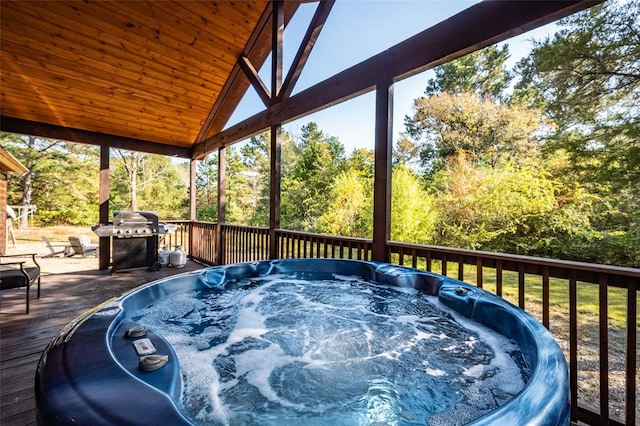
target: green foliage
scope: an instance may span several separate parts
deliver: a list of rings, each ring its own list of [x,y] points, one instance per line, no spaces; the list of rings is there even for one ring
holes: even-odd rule
[[[434,208],[434,201],[421,186],[418,176],[404,165],[398,165],[393,169],[392,184],[391,217],[391,240],[427,244],[432,244],[437,218]]]
[[[77,225],[86,225],[98,223],[98,152],[96,148],[86,146],[79,148],[72,144],[60,141],[6,133],[1,133],[0,138],[1,145],[14,155],[29,170],[24,176],[9,175],[7,202],[12,205],[36,205],[37,209],[34,217],[37,224],[48,225],[66,224]]]
[[[610,1],[559,21],[561,28],[554,36],[536,44],[531,54],[522,60],[518,66],[518,70],[522,77],[515,90],[514,97],[544,110],[558,123],[561,132],[575,127],[589,133],[597,123],[612,119],[637,118],[640,93],[640,3],[633,1]]]
[[[482,99],[502,99],[512,77],[510,72],[506,68],[506,61],[509,57],[508,44],[501,47],[492,45],[435,68],[435,78],[429,80],[425,92],[426,97],[439,95],[444,93],[453,94],[465,92],[473,93]]]
[[[449,157],[456,156],[461,150],[472,154],[478,164],[494,166],[501,160],[523,161],[537,157],[539,148],[537,139],[543,123],[541,117],[536,111],[507,104],[500,104],[490,100],[483,100],[473,93],[463,92],[454,95],[446,93],[434,96],[417,98],[414,102],[414,115],[405,119],[408,134],[419,142],[421,162],[424,168],[431,174],[443,167]]]
[[[197,162],[196,177],[196,219],[204,221],[217,221],[217,196],[218,192],[217,188],[218,180],[218,153],[213,153],[208,155],[201,161]]]
[[[188,195],[188,172],[174,164],[169,157],[130,151],[118,151],[116,157],[111,159],[110,196],[110,207],[111,211],[122,210],[142,210],[155,211],[163,220],[174,219],[183,219],[187,217]]]
[[[293,149],[299,155],[289,174],[282,174],[281,226],[290,229],[309,231],[317,229],[316,221],[327,211],[329,204],[329,196],[334,179],[345,168],[344,147],[335,137],[328,136],[318,129],[316,124],[312,122],[302,127],[302,134],[299,141],[295,142]]]
[[[434,184],[437,189],[434,194],[438,211],[438,220],[436,243],[440,245],[526,254],[535,251],[540,251],[545,242],[545,237],[552,238],[563,230],[558,228],[550,229],[553,224],[548,221],[550,215],[555,212],[557,206],[556,183],[548,178],[543,168],[517,167],[514,163],[505,161],[494,167],[479,167],[474,165],[463,153],[451,161],[434,179]]]
[[[328,205],[324,213],[318,220],[314,231],[326,234],[357,237],[370,238],[372,234],[372,202],[371,191],[372,183],[371,179],[361,176],[356,168],[339,174],[334,181],[331,188]]]

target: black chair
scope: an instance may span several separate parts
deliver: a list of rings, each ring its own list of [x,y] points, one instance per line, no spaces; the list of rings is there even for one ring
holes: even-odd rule
[[[29,314],[30,286],[37,281],[37,297],[40,298],[40,267],[35,258],[36,254],[18,254],[16,255],[4,255],[0,256],[0,290],[14,289],[24,287],[26,287],[26,314]],[[32,262],[35,266],[25,266],[28,262]]]

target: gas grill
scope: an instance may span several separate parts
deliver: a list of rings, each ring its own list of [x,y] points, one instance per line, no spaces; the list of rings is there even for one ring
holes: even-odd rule
[[[175,232],[176,225],[159,223],[157,213],[147,211],[114,211],[113,224],[92,226],[93,232],[100,237],[111,237],[112,251],[112,271],[145,267],[151,267],[158,259],[159,235]]]

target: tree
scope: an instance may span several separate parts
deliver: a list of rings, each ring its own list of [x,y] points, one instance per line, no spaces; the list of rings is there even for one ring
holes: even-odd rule
[[[110,204],[114,210],[149,210],[157,212],[160,217],[169,218],[185,218],[188,201],[187,187],[188,177],[173,163],[169,157],[130,151],[116,150],[116,159],[111,170],[110,191]]]
[[[467,151],[478,164],[494,166],[502,159],[521,161],[537,156],[539,149],[538,135],[543,127],[540,114],[535,111],[522,107],[496,103],[490,100],[484,100],[473,93],[463,92],[454,95],[446,93],[434,96],[417,98],[414,102],[414,115],[405,119],[408,134],[419,142],[422,165],[430,175],[443,167],[449,157],[456,156],[461,151]]]
[[[293,149],[297,154],[297,160],[290,173],[283,173],[282,184],[281,216],[282,226],[291,229],[308,231],[316,228],[316,222],[328,208],[330,189],[334,179],[345,168],[344,147],[335,137],[327,136],[318,128],[316,123],[311,122],[302,127],[302,133],[300,139],[294,143]]]
[[[555,35],[535,44],[531,54],[517,64],[521,79],[515,87],[514,99],[521,103],[542,109],[556,124],[559,129],[547,145],[547,151],[562,149],[568,152],[584,182],[611,184],[616,192],[633,185],[636,198],[640,195],[640,61],[640,2],[611,1],[561,20],[559,24],[561,28]]]
[[[535,44],[531,54],[519,62],[517,69],[522,78],[515,87],[514,99],[545,110],[559,126],[559,132],[575,129],[591,133],[598,122],[637,118],[640,93],[640,5],[637,1],[612,1],[573,15],[559,21],[560,30],[555,35]]]
[[[406,133],[402,133],[393,151],[393,164],[397,165],[401,164],[406,165],[411,165],[419,162],[420,156],[420,146],[409,138]]]
[[[315,232],[335,235],[368,238],[372,235],[372,203],[371,190],[367,191],[367,187],[371,187],[372,181],[363,176],[356,170],[352,169],[341,173],[336,177],[331,187],[328,208],[317,221]]]
[[[435,77],[428,81],[425,93],[426,97],[439,95],[446,93],[451,95],[464,92],[476,94],[481,100],[505,100],[505,92],[512,78],[511,74],[506,68],[506,61],[509,57],[508,45],[506,44],[501,47],[494,45],[489,46],[442,65],[434,69]]]
[[[196,185],[196,215],[198,220],[207,221],[217,221],[218,165],[218,154],[215,152],[208,155],[201,161],[197,162]]]
[[[531,54],[517,65],[521,78],[516,86],[513,98],[520,103],[540,108],[557,124],[558,130],[545,144],[545,153],[549,159],[558,154],[567,155],[571,166],[561,177],[569,186],[577,182],[591,194],[597,195],[600,201],[589,217],[600,234],[598,241],[590,240],[591,247],[597,247],[600,253],[608,253],[609,259],[629,250],[640,254],[638,231],[640,224],[640,4],[636,1],[611,1],[563,19],[559,24],[562,29],[553,36],[536,43]],[[635,257],[625,255],[626,262]],[[640,260],[635,256],[636,266]],[[600,244],[606,242],[607,249]]]
[[[56,140],[6,133],[1,133],[0,137],[3,147],[13,154],[29,171],[23,176],[12,176],[9,183],[8,199],[10,203],[19,204],[24,206],[37,205],[36,219],[44,224],[55,224],[66,223],[80,225],[96,223],[98,219],[98,186],[97,173],[89,173],[92,169],[97,171],[98,153],[95,148]],[[21,221],[21,228],[26,228],[26,216]]]
[[[392,186],[391,213],[391,240],[427,244],[432,242],[437,218],[434,208],[433,200],[422,187],[418,177],[406,165],[400,164],[393,169]]]
[[[270,171],[271,167],[270,152],[270,135],[268,131],[251,138],[249,142],[241,148],[242,160],[247,168],[247,177],[255,200],[252,204],[253,207],[247,220],[247,225],[258,226],[268,226],[269,221],[270,197]],[[283,141],[283,145],[287,146],[288,136],[284,131],[282,137]]]

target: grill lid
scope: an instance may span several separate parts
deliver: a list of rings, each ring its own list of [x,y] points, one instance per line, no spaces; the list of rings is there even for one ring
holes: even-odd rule
[[[113,223],[116,226],[124,226],[122,225],[131,226],[146,226],[152,222],[145,217],[139,213],[131,211],[122,211],[118,212],[115,212]]]

